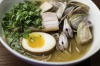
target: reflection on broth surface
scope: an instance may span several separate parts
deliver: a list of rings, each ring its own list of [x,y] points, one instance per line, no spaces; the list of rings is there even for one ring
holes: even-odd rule
[[[92,26],[91,22],[88,19],[88,14],[90,7],[82,3],[76,1],[68,0],[69,1],[63,0],[30,0],[28,1],[23,2],[25,3],[20,3],[12,8],[8,13],[6,13],[4,18],[3,19],[2,26],[4,30],[5,35],[7,39],[7,41],[10,47],[18,52],[23,55],[37,60],[51,62],[65,62],[75,60],[80,58],[84,56],[88,51],[90,49],[93,37],[92,36],[91,30],[90,30]]]

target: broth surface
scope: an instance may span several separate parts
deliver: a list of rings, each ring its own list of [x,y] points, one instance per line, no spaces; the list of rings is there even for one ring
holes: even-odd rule
[[[54,61],[55,62],[56,61],[56,62],[66,62],[66,61],[72,61],[72,60],[75,60],[80,58],[85,55],[90,48],[91,47],[91,43],[88,44],[84,46],[79,46],[79,45],[77,45],[77,43],[76,43],[75,39],[72,39],[70,40],[71,47],[73,47],[71,48],[71,52],[69,51],[69,48],[65,50],[67,50],[67,52],[66,51],[63,53],[63,52],[60,52],[58,50],[56,50],[52,53],[52,58],[49,61]],[[82,51],[78,52],[77,48],[76,47],[78,47]],[[70,53],[70,56],[69,53]],[[68,53],[67,53],[68,52]]]

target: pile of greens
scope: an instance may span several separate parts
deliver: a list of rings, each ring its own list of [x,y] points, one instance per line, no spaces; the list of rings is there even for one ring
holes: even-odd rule
[[[14,8],[7,13],[6,13],[4,18],[3,19],[2,26],[5,31],[12,32],[12,31],[15,32],[16,32],[16,31],[20,33],[24,33],[23,37],[24,36],[25,38],[26,34],[27,32],[27,34],[31,32],[29,28],[30,27],[41,28],[42,26],[41,21],[42,23],[42,20],[40,14],[41,9],[39,8],[40,4],[41,3],[37,1],[33,3],[32,3],[28,1],[23,2],[25,3],[20,3],[14,6]]]
[[[42,22],[41,24],[42,20],[41,15],[40,16],[41,9],[39,8],[40,4],[41,3],[37,1],[33,3],[32,3],[28,1],[23,2],[25,3],[20,3],[16,5],[7,13],[6,13],[4,18],[3,19],[2,25],[6,38],[9,45],[10,47],[11,45],[11,48],[15,50],[24,55],[29,56],[27,57],[31,56],[29,53],[25,52],[26,51],[22,48],[21,43],[20,41],[21,37],[27,38],[30,32],[31,34],[32,30],[29,29],[29,27],[40,28],[42,27]]]

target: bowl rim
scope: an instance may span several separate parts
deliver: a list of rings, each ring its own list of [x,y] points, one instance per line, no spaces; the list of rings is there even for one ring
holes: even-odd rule
[[[3,46],[9,51],[16,56],[24,60],[36,63],[48,65],[68,65],[80,62],[92,56],[93,55],[97,52],[98,52],[100,48],[96,50],[96,51],[92,53],[88,56],[82,59],[81,58],[76,60],[65,62],[49,62],[41,61],[29,58],[24,56],[11,48],[10,49],[10,45],[9,47],[8,44],[4,41],[3,40],[0,36],[0,41]],[[98,7],[96,6],[92,0],[86,0],[93,5],[92,6],[92,7],[96,8],[97,12],[99,13],[100,12]],[[3,0],[0,0],[0,4],[1,4]]]

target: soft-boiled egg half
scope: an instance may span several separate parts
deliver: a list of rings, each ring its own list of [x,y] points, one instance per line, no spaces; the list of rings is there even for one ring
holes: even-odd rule
[[[37,53],[46,53],[53,50],[54,49],[56,45],[56,41],[54,37],[49,34],[41,32],[34,32],[30,34],[29,35],[28,39],[23,38],[22,43],[23,48],[28,51],[30,52]]]

